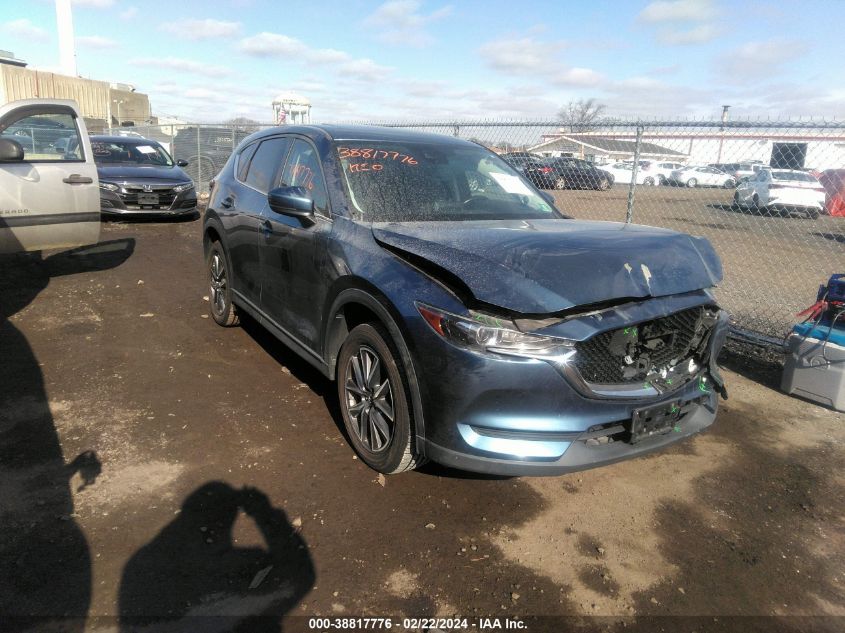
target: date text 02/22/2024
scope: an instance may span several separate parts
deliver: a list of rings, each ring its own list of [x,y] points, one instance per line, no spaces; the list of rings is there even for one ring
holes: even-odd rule
[[[525,622],[515,618],[485,617],[463,618],[396,618],[361,617],[357,618],[310,618],[308,622],[308,630],[318,632],[325,632],[341,630],[353,631],[358,630],[390,630],[394,629],[402,631],[437,630],[443,631],[462,630],[523,630],[527,628]]]

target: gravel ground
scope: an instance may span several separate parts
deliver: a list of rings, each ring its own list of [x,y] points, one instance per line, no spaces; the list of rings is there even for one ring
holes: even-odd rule
[[[528,620],[530,631],[561,631],[569,625],[606,630],[842,630],[845,617],[844,415],[779,393],[770,374],[757,375],[741,364],[725,372],[731,394],[711,431],[662,453],[595,470],[554,478],[484,478],[436,467],[384,479],[355,459],[341,432],[333,386],[247,319],[241,328],[221,329],[207,317],[199,222],[104,225],[103,245],[95,255],[14,256],[0,260],[0,351],[0,617],[0,629],[117,631],[314,630],[305,616],[570,616],[577,620]],[[714,209],[714,224],[769,221]],[[138,615],[176,618],[168,626],[130,624]],[[61,627],[44,619],[14,621],[9,616],[62,617]],[[592,193],[563,192],[556,195],[592,200]],[[658,189],[648,195],[699,195]],[[803,228],[823,224],[795,220]],[[820,238],[819,252],[832,246]]]

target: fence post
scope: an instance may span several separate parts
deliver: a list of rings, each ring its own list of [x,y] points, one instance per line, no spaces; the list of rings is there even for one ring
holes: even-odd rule
[[[634,159],[631,181],[628,193],[626,217],[625,224],[630,224],[633,220],[635,193],[636,182],[639,168],[639,161],[642,139],[643,129],[643,125],[638,125],[636,129],[636,137]]]
[[[202,180],[201,157],[200,125],[196,123],[197,145],[197,156],[196,160],[197,166],[197,193],[203,192]]]

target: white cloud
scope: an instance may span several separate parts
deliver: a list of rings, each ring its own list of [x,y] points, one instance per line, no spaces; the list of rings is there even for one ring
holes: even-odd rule
[[[807,46],[802,41],[786,39],[771,39],[759,41],[752,41],[724,53],[718,57],[714,65],[714,71],[722,79],[729,83],[752,81],[762,82],[769,80],[773,73],[786,63],[799,59],[807,51]]]
[[[260,57],[293,56],[299,56],[307,49],[306,45],[298,39],[279,34],[267,32],[258,33],[260,34],[245,38],[240,42],[239,47],[241,51],[250,55]]]
[[[71,3],[75,6],[79,7],[100,8],[109,8],[115,4],[115,0],[71,0]]]
[[[100,50],[116,48],[118,47],[118,42],[112,39],[100,36],[78,36],[75,38],[77,45],[83,48],[96,49]]]
[[[605,79],[603,75],[589,68],[579,68],[578,67],[553,73],[550,77],[553,83],[560,86],[588,87],[597,86],[604,82]]]
[[[18,19],[3,23],[0,27],[3,33],[17,38],[30,40],[43,41],[47,39],[47,31],[35,25],[28,19]]]
[[[361,81],[378,81],[383,79],[391,72],[391,68],[377,64],[371,59],[363,58],[365,59],[357,59],[349,61],[341,65],[339,69],[342,74]]]
[[[639,20],[647,23],[668,22],[701,22],[715,19],[719,13],[712,0],[658,0],[647,5],[638,16]]]
[[[720,36],[726,27],[717,27],[717,25],[710,23],[704,23],[689,29],[681,30],[662,29],[658,31],[657,36],[658,41],[664,44],[671,45],[682,45],[706,43],[715,39]]]
[[[376,29],[378,38],[391,44],[418,47],[429,45],[433,40],[432,36],[425,30],[426,25],[448,17],[452,12],[452,6],[447,5],[428,14],[424,14],[419,11],[422,2],[416,0],[391,0],[382,4],[370,15],[364,19],[363,23],[366,27]]]
[[[221,37],[230,37],[239,33],[242,25],[238,22],[231,22],[212,19],[181,19],[173,22],[164,23],[159,26],[159,30],[175,34],[190,40],[200,40],[211,39]]]
[[[484,61],[491,67],[504,73],[521,75],[527,72],[541,74],[549,72],[556,63],[554,57],[565,45],[564,41],[548,42],[540,42],[535,38],[526,37],[518,38],[494,40],[483,44],[478,51]]]
[[[231,74],[231,70],[223,67],[205,64],[191,60],[181,58],[165,57],[147,57],[130,59],[128,63],[134,66],[154,68],[201,75],[211,77],[218,77]]]
[[[659,43],[671,46],[702,44],[713,40],[731,29],[723,21],[717,22],[719,11],[712,0],[658,0],[647,5],[637,17],[638,21],[649,24],[661,25],[656,32],[656,38]]]
[[[121,20],[130,20],[138,16],[138,8],[134,6],[130,6],[125,10],[120,13],[119,16]]]
[[[355,58],[345,51],[328,48],[313,48],[298,39],[277,33],[264,32],[242,39],[238,47],[243,52],[251,56],[280,58],[284,61],[327,67],[338,75],[361,81],[382,81],[393,69],[387,66],[380,65],[368,58]]]

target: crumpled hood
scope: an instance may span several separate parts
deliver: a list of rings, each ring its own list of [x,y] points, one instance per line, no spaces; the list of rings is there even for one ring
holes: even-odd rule
[[[496,221],[394,223],[374,223],[372,231],[377,242],[394,250],[422,258],[460,279],[478,301],[523,314],[551,314],[577,306],[627,298],[670,295],[712,287],[722,279],[721,262],[707,239],[658,228],[609,222],[593,222],[550,219]]]
[[[97,165],[98,179],[110,182],[115,182],[147,180],[159,182],[163,181],[186,182],[192,180],[179,166],[168,167],[148,165],[144,166],[127,164],[109,165]]]

